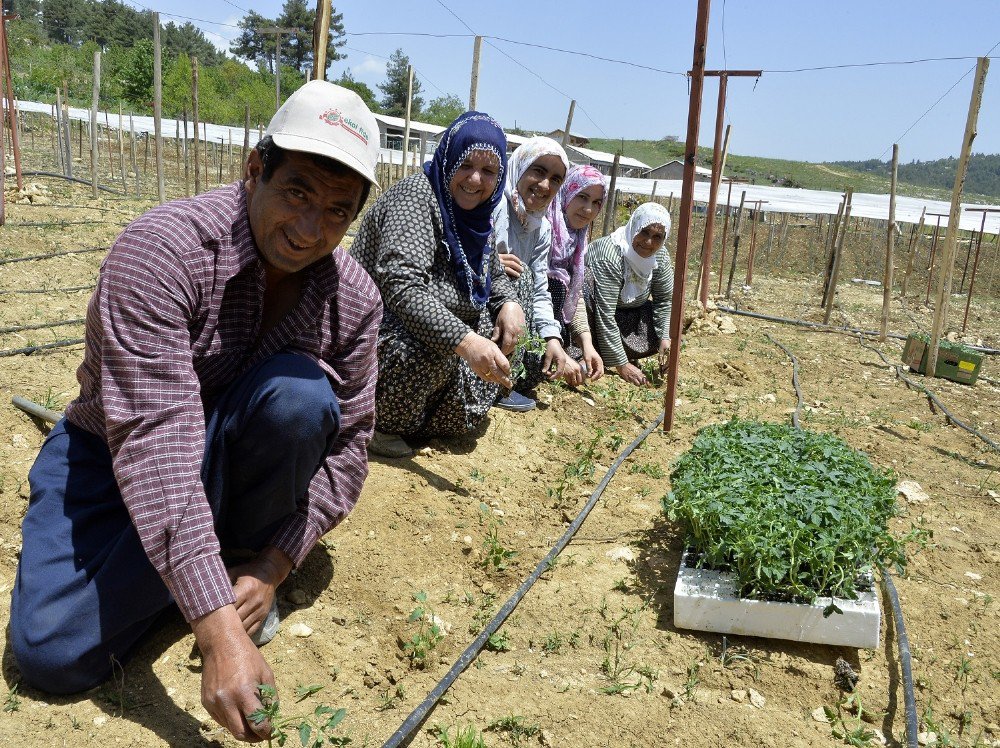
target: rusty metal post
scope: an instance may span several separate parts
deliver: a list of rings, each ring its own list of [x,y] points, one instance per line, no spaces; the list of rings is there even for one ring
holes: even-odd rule
[[[679,371],[679,357],[681,344],[686,275],[692,217],[695,174],[695,161],[699,130],[708,35],[708,26],[710,11],[710,0],[699,0],[694,41],[687,133],[685,143],[685,156],[679,219],[673,293],[669,332],[670,340],[664,406],[663,430],[668,431],[672,430]]]
[[[994,212],[1000,212],[1000,209],[966,208],[966,211],[980,211],[983,213],[980,230],[976,244],[975,254],[972,271],[964,314],[962,328],[963,333],[966,331],[967,323],[978,265],[979,263],[981,246],[984,234],[985,224],[987,213]]]
[[[721,295],[722,284],[722,280],[724,273],[726,254],[726,245],[728,237],[729,215],[731,211],[731,197],[733,180],[730,179],[727,193],[726,210],[724,217],[722,238],[721,243],[721,250],[717,294]]]
[[[17,110],[14,98],[8,41],[5,26],[5,22],[14,18],[16,16],[0,14],[0,58],[2,58],[2,71],[6,88],[7,110],[10,125],[12,153],[13,155],[17,188],[20,190],[23,186],[19,138],[17,123]],[[2,145],[2,138],[0,138],[0,145]]]

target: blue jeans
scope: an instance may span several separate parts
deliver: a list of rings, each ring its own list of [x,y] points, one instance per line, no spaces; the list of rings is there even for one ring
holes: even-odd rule
[[[93,687],[111,675],[112,662],[125,663],[140,639],[174,599],[147,557],[118,490],[108,447],[102,439],[63,420],[51,430],[29,474],[30,502],[22,527],[23,548],[12,598],[10,626],[11,646],[25,683],[51,693],[73,693]],[[232,384],[206,411],[206,443],[201,475],[221,546],[254,550],[262,548],[307,491],[312,478],[331,449],[340,427],[339,405],[324,371],[313,361],[302,355],[280,353],[260,363]]]

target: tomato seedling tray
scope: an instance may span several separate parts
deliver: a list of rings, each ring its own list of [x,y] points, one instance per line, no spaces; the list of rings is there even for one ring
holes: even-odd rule
[[[688,565],[689,553],[685,552],[682,557],[674,592],[674,625],[679,628],[726,634],[745,635],[877,650],[880,641],[881,611],[875,589],[859,590],[858,600],[823,597],[811,604],[739,598],[733,575],[725,572]],[[843,612],[823,615],[832,603]]]

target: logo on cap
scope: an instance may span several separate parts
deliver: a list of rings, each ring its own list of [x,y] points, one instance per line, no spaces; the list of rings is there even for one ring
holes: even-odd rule
[[[359,139],[367,146],[369,141],[369,136],[367,130],[361,125],[350,118],[343,115],[339,109],[331,108],[320,114],[319,118],[328,125],[341,127]]]

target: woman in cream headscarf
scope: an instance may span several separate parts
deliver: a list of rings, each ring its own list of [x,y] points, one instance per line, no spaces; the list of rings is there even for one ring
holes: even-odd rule
[[[526,411],[534,408],[535,402],[523,394],[544,379],[562,378],[572,385],[582,383],[582,368],[563,350],[561,325],[555,318],[548,286],[549,251],[552,238],[552,227],[545,213],[564,180],[570,164],[560,144],[548,137],[533,137],[521,144],[509,159],[503,199],[493,212],[493,231],[491,242],[509,276],[516,284],[518,297],[525,312],[527,329],[546,341],[544,354],[525,353],[523,358],[525,373],[514,385],[514,390],[497,401],[496,406],[509,410]]]
[[[656,354],[663,356],[669,351],[669,326],[673,288],[673,269],[665,243],[671,228],[670,214],[658,203],[646,203],[638,207],[626,224],[608,236],[593,242],[588,248],[586,259],[588,281],[585,296],[596,347],[608,369],[615,369],[622,378],[636,385],[646,384],[646,378],[636,363],[639,359]]]

